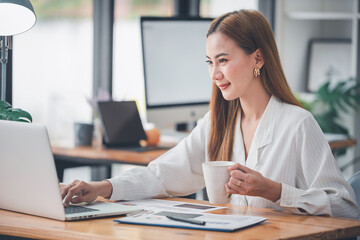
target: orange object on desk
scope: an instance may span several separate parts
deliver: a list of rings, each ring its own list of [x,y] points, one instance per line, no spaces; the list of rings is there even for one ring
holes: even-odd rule
[[[159,144],[160,140],[160,132],[157,128],[153,128],[145,131],[147,139],[146,141],[147,145],[151,146],[155,146]]]

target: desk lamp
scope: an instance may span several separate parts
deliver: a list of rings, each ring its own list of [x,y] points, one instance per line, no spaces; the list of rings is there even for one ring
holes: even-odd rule
[[[34,26],[36,21],[36,15],[31,3],[29,0],[0,0],[0,46],[1,56],[0,61],[2,66],[1,73],[2,71],[1,80],[1,100],[6,101],[6,66],[8,59],[8,50],[12,48],[11,43],[11,36],[22,33],[28,30]]]

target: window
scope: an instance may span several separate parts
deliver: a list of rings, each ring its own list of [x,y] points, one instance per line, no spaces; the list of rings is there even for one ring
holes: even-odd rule
[[[13,107],[20,107],[30,112],[35,122],[46,124],[51,140],[57,144],[67,143],[72,144],[74,131],[74,122],[92,122],[92,110],[86,99],[92,98],[93,74],[93,0],[71,0],[67,1],[51,0],[33,0],[32,3],[37,15],[37,23],[30,31],[14,37],[13,62]],[[139,16],[173,16],[174,6],[174,0],[115,0],[114,46],[113,73],[113,99],[118,100],[137,100],[141,113],[144,117],[145,109],[144,87]],[[245,8],[257,8],[257,0],[248,1],[242,0],[201,0],[201,17],[216,17],[225,12]]]
[[[140,25],[139,16],[173,16],[173,0],[115,0],[114,40],[113,73],[113,98],[117,100],[136,100],[142,116],[145,114],[145,106],[144,85],[143,74],[142,55],[141,44]]]
[[[243,9],[254,9],[258,10],[258,6],[259,6],[258,0],[225,0],[227,1],[219,0],[200,0],[200,16],[203,17],[210,17],[215,18],[225,13],[232,11]]]
[[[13,106],[25,109],[31,113],[35,122],[47,125],[52,142],[63,142],[70,143],[73,139],[73,126],[75,121],[88,122],[92,120],[92,110],[86,99],[92,97],[93,31],[92,8],[92,0],[73,0],[69,1],[49,0],[36,0],[32,1],[37,16],[37,23],[30,31],[14,37],[13,62]]]

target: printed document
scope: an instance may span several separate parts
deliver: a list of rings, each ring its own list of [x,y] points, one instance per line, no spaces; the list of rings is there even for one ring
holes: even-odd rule
[[[174,212],[162,211],[154,213],[149,212],[145,213],[136,215],[132,215],[114,220],[115,221],[120,223],[131,224],[146,225],[167,227],[180,228],[195,229],[202,230],[221,231],[230,232],[258,224],[266,221],[266,218],[254,216],[230,215],[203,213],[195,214]],[[167,216],[175,218],[188,219],[195,220],[198,222],[206,222],[202,225],[173,220],[168,218]]]

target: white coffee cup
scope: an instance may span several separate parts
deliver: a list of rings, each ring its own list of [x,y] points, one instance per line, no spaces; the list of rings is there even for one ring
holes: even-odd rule
[[[206,162],[202,164],[203,173],[207,192],[208,197],[211,204],[224,204],[229,203],[230,199],[226,191],[225,187],[225,183],[229,181],[230,177],[230,172],[228,168],[236,163],[233,162],[225,161],[213,161],[209,162]]]

